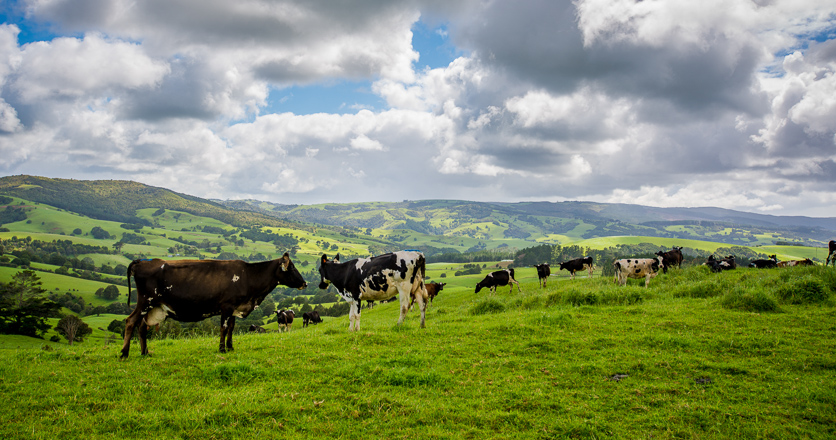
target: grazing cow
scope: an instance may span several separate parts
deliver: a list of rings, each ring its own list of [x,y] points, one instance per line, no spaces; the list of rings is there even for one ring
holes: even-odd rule
[[[513,293],[513,287],[512,283],[518,287],[518,290],[521,294],[521,290],[518,282],[514,278],[514,269],[506,269],[504,270],[495,271],[489,274],[481,281],[476,285],[475,292],[476,294],[483,288],[490,288],[492,294],[496,292],[496,287],[510,285],[510,289],[509,293]]]
[[[319,271],[321,278],[320,289],[327,289],[329,284],[333,284],[339,293],[349,304],[350,330],[359,330],[360,306],[362,300],[387,300],[398,294],[401,306],[398,324],[402,323],[412,297],[416,297],[421,313],[421,328],[425,328],[425,317],[428,295],[424,282],[425,270],[425,259],[422,253],[415,251],[400,251],[368,258],[356,259],[341,263],[338,255],[332,260],[328,260],[326,254],[322,255]]]
[[[737,268],[734,254],[722,259],[716,259],[712,254],[704,264],[709,266],[712,272],[716,273],[725,270],[732,270]]]
[[[306,312],[302,314],[303,320],[303,327],[307,327],[310,323],[317,324],[323,322],[318,312],[314,310],[315,311]]]
[[[836,265],[836,240],[830,240],[828,244],[828,257],[826,258],[826,262],[825,266],[829,265],[832,261],[833,262],[835,267]]]
[[[798,260],[781,261],[777,263],[777,267],[784,267],[805,266],[813,266],[816,264],[812,260],[808,259]]]
[[[592,276],[594,269],[594,263],[592,257],[583,257],[560,263],[560,270],[565,270],[569,271],[572,279],[574,280],[575,272],[584,270],[585,268],[588,272],[588,278]]]
[[[432,283],[425,283],[425,288],[426,288],[430,303],[431,304],[435,296],[437,296],[439,292],[443,289],[446,283],[430,282]],[[410,311],[414,303],[415,299],[416,298],[412,297],[409,307]]]
[[[662,265],[663,273],[667,272],[668,267],[674,267],[672,266],[680,267],[683,260],[683,255],[681,251],[682,247],[673,247],[672,250],[666,252],[660,251],[656,253],[656,255],[662,257]]]
[[[623,259],[615,260],[613,264],[615,268],[615,281],[620,285],[625,285],[628,278],[645,278],[645,287],[647,288],[650,279],[654,278],[658,273],[659,268],[662,266],[662,257],[655,258],[633,259]]]
[[[135,279],[138,295],[136,307],[127,319],[123,347],[121,353],[122,358],[128,357],[131,337],[135,326],[139,325],[139,341],[142,355],[147,355],[147,332],[149,327],[159,324],[168,317],[184,322],[193,322],[217,315],[221,315],[220,352],[233,350],[232,336],[236,317],[246,318],[277,285],[282,284],[292,288],[304,289],[307,285],[286,252],[281,258],[257,263],[249,263],[238,260],[189,260],[167,261],[160,259],[132,261],[127,270],[129,295],[131,275]]]
[[[539,281],[543,288],[545,289],[548,278],[550,275],[550,267],[548,263],[544,263],[542,264],[533,266],[536,268]]]
[[[290,331],[293,321],[295,317],[295,313],[291,310],[283,310],[276,311],[278,326],[279,331]]]
[[[758,268],[777,268],[777,255],[772,255],[767,259],[761,259],[752,261],[749,265],[749,267]]]
[[[266,333],[266,331],[263,327],[253,324],[252,323],[248,330],[249,332],[262,333]]]

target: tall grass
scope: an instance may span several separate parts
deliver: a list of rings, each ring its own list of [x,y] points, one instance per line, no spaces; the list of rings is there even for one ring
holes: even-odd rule
[[[421,330],[414,310],[402,326],[397,326],[398,305],[390,302],[362,312],[362,331],[349,334],[347,317],[287,333],[236,336],[236,351],[219,355],[216,337],[150,341],[151,355],[118,360],[118,344],[87,343],[50,350],[0,350],[0,390],[8,403],[0,408],[0,438],[348,438],[625,438],[675,439],[786,438],[830,439],[836,437],[836,337],[833,273],[821,268],[793,268],[758,271],[750,269],[714,274],[698,267],[671,271],[652,280],[648,289],[633,279],[623,288],[604,278],[566,280],[542,289],[534,281],[522,284],[522,294],[501,289],[494,296],[473,293],[472,287],[446,288],[428,311],[427,328]],[[751,309],[726,303],[731,296],[771,299],[778,307],[774,310]]]

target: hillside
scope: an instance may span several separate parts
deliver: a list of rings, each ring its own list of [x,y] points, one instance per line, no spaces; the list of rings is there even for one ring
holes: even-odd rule
[[[56,179],[33,176],[19,175],[0,178],[0,194],[18,197],[37,203],[41,203],[88,216],[95,219],[151,225],[147,220],[137,217],[137,210],[148,208],[179,211],[219,220],[230,225],[239,227],[257,225],[303,228],[303,226],[273,217],[247,211],[237,211],[211,201],[131,181],[98,180],[86,181],[67,179]]]
[[[405,230],[417,242],[427,241],[429,237],[461,237],[473,241],[471,250],[495,248],[503,244],[520,248],[525,247],[524,243],[571,243],[600,237],[623,236],[642,236],[702,240],[745,246],[771,245],[777,242],[821,246],[836,234],[836,218],[784,217],[748,213],[718,208],[657,208],[635,205],[582,202],[543,202],[495,203],[443,200],[306,205],[284,205],[252,200],[238,201],[219,201],[224,205],[298,221],[363,229]],[[430,240],[434,246],[456,246],[456,240]]]

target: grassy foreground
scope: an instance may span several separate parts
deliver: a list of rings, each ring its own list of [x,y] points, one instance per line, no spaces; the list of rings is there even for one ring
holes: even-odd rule
[[[234,353],[218,354],[216,338],[150,341],[151,356],[140,357],[135,343],[129,360],[118,361],[119,344],[59,348],[0,351],[0,388],[7,404],[0,406],[0,438],[115,438],[250,439],[261,438],[639,438],[834,438],[836,434],[836,313],[833,303],[836,272],[822,267],[756,271],[752,268],[712,275],[703,267],[693,267],[658,276],[646,290],[636,280],[617,288],[608,277],[551,282],[547,289],[538,288],[536,282],[522,283],[523,294],[502,287],[494,297],[463,287],[446,288],[428,311],[427,328],[420,330],[413,310],[402,327],[396,326],[397,305],[391,302],[363,312],[360,333],[347,333],[348,317],[289,332],[238,336]]]

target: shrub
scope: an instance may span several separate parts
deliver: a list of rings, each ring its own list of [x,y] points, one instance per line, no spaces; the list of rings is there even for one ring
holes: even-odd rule
[[[775,312],[779,311],[778,303],[773,297],[760,290],[754,291],[749,291],[738,286],[725,294],[721,301],[721,305],[725,308],[730,309],[734,309],[752,312]]]
[[[480,315],[494,313],[500,313],[505,311],[506,307],[501,303],[497,301],[492,299],[488,299],[478,303],[470,309],[469,313],[472,315]]]
[[[801,304],[820,303],[826,301],[829,297],[829,290],[824,281],[820,279],[810,276],[806,276],[790,282],[781,286],[776,289],[776,295],[782,302],[790,304]]]

